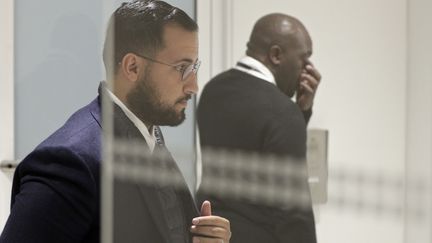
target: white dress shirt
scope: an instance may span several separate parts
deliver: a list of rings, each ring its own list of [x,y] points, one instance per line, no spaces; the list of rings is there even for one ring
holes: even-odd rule
[[[265,80],[275,85],[276,85],[274,77],[270,70],[263,64],[259,61],[249,56],[245,56],[239,60],[234,68],[254,76],[261,79]]]

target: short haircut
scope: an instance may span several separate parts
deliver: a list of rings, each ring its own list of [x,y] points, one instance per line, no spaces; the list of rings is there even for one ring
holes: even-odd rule
[[[116,75],[119,64],[127,53],[139,53],[151,56],[155,55],[158,51],[164,47],[163,39],[164,27],[168,24],[176,24],[189,31],[194,32],[198,30],[196,22],[192,19],[182,10],[163,1],[153,0],[133,0],[135,1],[123,3],[111,16],[108,25],[103,52],[103,59],[107,73]]]

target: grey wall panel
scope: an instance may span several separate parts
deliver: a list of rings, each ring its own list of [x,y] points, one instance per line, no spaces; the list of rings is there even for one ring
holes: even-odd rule
[[[99,81],[103,78],[101,66],[101,46],[102,20],[101,1],[87,1],[83,0],[73,1],[43,0],[42,1],[20,0],[15,2],[15,118],[16,158],[21,159],[39,143],[65,122],[68,117],[77,109],[86,104],[97,95],[97,88]]]

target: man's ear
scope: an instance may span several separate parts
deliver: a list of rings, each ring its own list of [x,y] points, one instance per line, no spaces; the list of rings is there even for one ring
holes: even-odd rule
[[[282,51],[281,47],[278,45],[272,45],[269,50],[268,54],[270,62],[274,65],[278,66],[281,63]]]
[[[138,80],[140,68],[142,64],[142,60],[139,60],[136,55],[135,55],[131,53],[127,53],[123,58],[121,64],[121,71],[126,78],[131,81],[134,82]]]

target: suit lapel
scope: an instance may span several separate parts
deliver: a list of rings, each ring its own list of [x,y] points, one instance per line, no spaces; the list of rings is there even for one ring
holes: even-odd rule
[[[167,219],[164,217],[162,217],[163,213],[163,209],[159,201],[158,197],[158,191],[159,189],[152,184],[147,184],[134,182],[133,184],[137,187],[137,193],[140,193],[143,200],[143,208],[146,205],[154,223],[158,229],[160,234],[166,243],[170,243],[169,234],[166,233],[169,232]],[[129,120],[121,109],[116,105],[114,105],[114,131],[115,137],[126,141],[135,142],[143,145],[143,153],[150,153],[149,148],[144,138],[134,124]]]
[[[181,199],[183,203],[183,208],[185,212],[186,222],[191,222],[193,217],[199,216],[199,211],[193,198],[188,188],[185,180],[177,164],[172,156],[164,144],[157,146],[156,145],[156,149],[158,146],[162,153],[166,153],[166,156],[168,165],[179,179],[177,180],[180,182],[175,185],[177,194]],[[161,137],[158,141],[165,141],[160,130],[158,126],[157,128]]]

